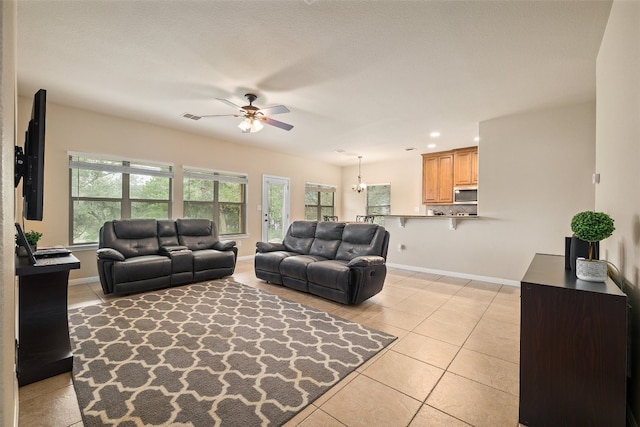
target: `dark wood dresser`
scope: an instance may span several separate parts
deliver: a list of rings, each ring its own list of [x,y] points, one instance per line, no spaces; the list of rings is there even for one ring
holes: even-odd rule
[[[521,282],[520,390],[519,422],[530,427],[543,426],[624,426],[626,402],[627,310],[627,296],[609,279],[603,283],[588,282],[577,279],[573,271],[565,269],[564,256],[536,254]]]

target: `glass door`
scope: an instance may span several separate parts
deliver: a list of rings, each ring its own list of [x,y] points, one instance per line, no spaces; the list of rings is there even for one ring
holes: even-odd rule
[[[290,191],[289,178],[263,175],[262,217],[262,241],[266,242],[275,239],[282,241],[289,225]]]

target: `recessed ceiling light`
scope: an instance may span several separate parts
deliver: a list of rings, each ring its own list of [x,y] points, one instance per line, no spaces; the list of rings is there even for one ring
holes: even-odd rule
[[[474,140],[475,142],[479,142],[480,138],[479,137],[475,137]]]
[[[343,149],[337,149],[335,150],[334,151],[334,152],[339,153],[343,153],[346,151]]]
[[[436,131],[432,132],[430,134],[431,139],[432,138],[436,138],[441,136],[440,132]]]
[[[430,144],[429,145],[428,143],[427,148],[435,148],[436,146],[436,144],[432,143]]]

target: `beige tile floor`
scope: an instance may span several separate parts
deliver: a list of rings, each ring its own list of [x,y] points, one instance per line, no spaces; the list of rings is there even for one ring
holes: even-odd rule
[[[235,280],[395,335],[397,340],[326,393],[287,423],[286,427],[345,426],[405,426],[416,427],[439,426],[518,426],[520,288],[496,284],[394,269],[389,270],[383,292],[357,306],[345,306],[255,279],[252,260],[238,261]],[[82,422],[70,375],[64,374],[20,388],[19,426],[81,427]],[[101,303],[108,298],[102,294],[99,283],[69,287],[69,307]]]

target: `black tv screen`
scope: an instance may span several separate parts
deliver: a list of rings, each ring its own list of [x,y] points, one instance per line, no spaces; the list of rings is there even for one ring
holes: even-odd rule
[[[31,119],[26,132],[24,147],[24,163],[22,167],[24,172],[23,179],[23,195],[24,199],[23,216],[29,220],[42,220],[43,214],[44,175],[45,136],[46,114],[46,90],[41,89],[34,95]]]

